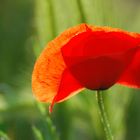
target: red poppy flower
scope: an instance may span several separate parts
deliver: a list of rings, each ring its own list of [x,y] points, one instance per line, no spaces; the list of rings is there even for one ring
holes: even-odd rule
[[[128,32],[119,29],[107,27],[99,27],[91,26],[86,24],[82,24],[75,27],[69,29],[64,32],[59,36],[49,43],[40,56],[36,62],[33,72],[32,79],[32,85],[33,91],[36,97],[41,101],[45,102],[49,102],[53,105],[55,103],[60,102],[67,99],[85,88],[96,90],[102,90],[110,88],[113,85],[117,83],[122,84],[128,86],[136,87],[140,87],[140,34]]]

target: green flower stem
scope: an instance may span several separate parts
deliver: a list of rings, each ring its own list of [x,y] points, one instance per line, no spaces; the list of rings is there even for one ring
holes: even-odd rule
[[[109,122],[105,111],[103,99],[102,92],[98,90],[96,94],[97,95],[97,99],[99,107],[99,111],[101,119],[101,121],[103,125],[107,140],[113,140],[113,136],[111,130]]]

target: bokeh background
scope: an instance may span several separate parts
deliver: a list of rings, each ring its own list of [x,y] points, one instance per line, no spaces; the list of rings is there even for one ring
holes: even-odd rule
[[[36,59],[48,41],[49,41],[58,35],[67,28],[84,22],[95,25],[118,27],[129,31],[140,32],[140,0],[0,0],[0,140],[78,140],[76,139],[85,140],[105,140],[103,129],[100,121],[95,93],[95,92],[87,90],[62,103],[56,105],[52,114],[48,115],[48,104],[45,104],[37,102],[32,94],[31,87],[31,76],[33,67]],[[140,140],[140,90],[115,85],[104,94],[105,104],[115,140]]]

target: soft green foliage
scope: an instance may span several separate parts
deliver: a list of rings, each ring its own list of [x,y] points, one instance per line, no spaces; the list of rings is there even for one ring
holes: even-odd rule
[[[34,127],[36,126],[32,127],[34,134],[34,135],[36,139],[37,140],[44,140],[40,130],[36,127]]]
[[[0,139],[3,140],[10,140],[6,134],[4,132],[0,131]]]
[[[35,60],[47,43],[52,39],[69,27],[70,27],[83,22],[89,23],[95,25],[105,25],[115,27],[119,27],[131,31],[140,32],[140,0],[2,0],[0,2],[0,131],[0,140],[12,140],[78,140],[76,139],[85,140],[105,140],[105,138],[98,112],[98,107],[96,99],[95,92],[93,91],[86,90],[67,101],[56,105],[52,114],[48,115],[48,105],[37,103],[31,91],[31,74]],[[140,90],[138,89],[131,89],[117,85],[115,85],[104,94],[105,104],[115,139],[116,140],[139,140],[140,138]]]
[[[52,121],[49,115],[46,110],[46,106],[43,104],[37,102],[36,104],[38,109],[39,109],[41,117],[41,120],[43,124],[42,131],[37,128],[38,127],[33,127],[33,130],[36,137],[37,138],[40,140],[59,140],[59,137],[56,131],[56,130],[55,126],[54,126]]]

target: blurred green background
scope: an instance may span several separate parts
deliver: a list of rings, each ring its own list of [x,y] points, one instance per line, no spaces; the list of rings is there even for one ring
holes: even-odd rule
[[[37,102],[32,94],[31,87],[31,76],[34,63],[37,57],[40,53],[47,42],[51,40],[67,28],[83,22],[89,23],[95,25],[103,25],[122,28],[129,31],[140,32],[140,0],[0,0],[0,140],[78,140],[76,139],[85,140],[105,140],[104,132],[99,118],[98,109],[95,92],[87,90],[62,103],[56,105],[52,114],[48,116],[48,105]],[[108,91],[104,94],[105,104],[111,125],[115,140],[140,140],[140,90],[115,85]]]

